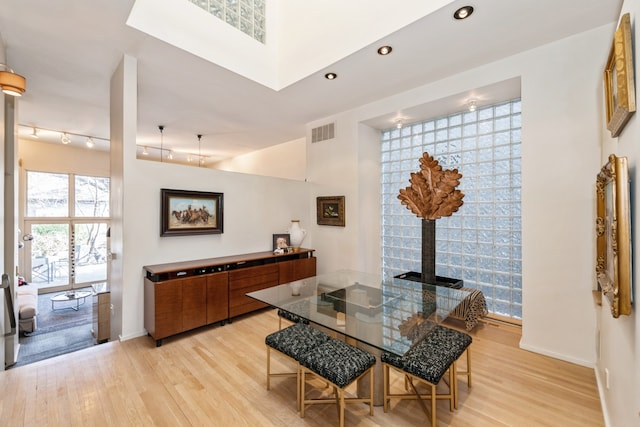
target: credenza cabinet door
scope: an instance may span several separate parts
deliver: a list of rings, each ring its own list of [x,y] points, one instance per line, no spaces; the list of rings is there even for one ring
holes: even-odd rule
[[[183,304],[182,284],[180,280],[170,280],[162,282],[152,282],[145,278],[145,306],[149,305],[152,309],[148,311],[145,310],[145,327],[151,336],[157,340],[179,333],[183,331],[183,320],[182,316]]]
[[[226,321],[229,317],[229,299],[228,276],[228,272],[222,272],[211,274],[206,276],[207,280],[207,297],[206,301],[207,305],[206,314],[206,318],[207,324]]]
[[[192,329],[203,326],[207,323],[207,278],[202,276],[198,276],[179,280],[182,287],[182,331],[186,331]]]
[[[316,257],[310,257],[301,259],[282,262],[278,263],[279,267],[279,284],[284,284],[316,275]]]

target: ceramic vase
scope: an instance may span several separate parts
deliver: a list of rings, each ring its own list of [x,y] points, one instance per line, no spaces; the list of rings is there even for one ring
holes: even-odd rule
[[[291,220],[291,225],[288,231],[290,236],[290,241],[291,245],[296,252],[300,247],[306,235],[306,230],[302,229],[300,225],[300,220]]]

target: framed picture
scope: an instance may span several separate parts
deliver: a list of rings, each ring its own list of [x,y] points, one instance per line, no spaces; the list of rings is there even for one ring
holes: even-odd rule
[[[192,191],[168,189],[161,189],[161,236],[171,236],[201,234],[223,234],[223,193]]]
[[[273,251],[276,251],[276,249],[282,249],[286,252],[288,247],[290,247],[290,234],[273,234]]]
[[[596,185],[597,214],[596,223],[596,241],[597,249],[596,270],[598,286],[611,305],[611,312],[614,318],[631,314],[632,297],[631,282],[631,246],[629,181],[627,159],[623,157],[618,157],[612,154],[608,162],[601,170],[597,176]]]
[[[333,197],[317,197],[317,225],[345,226],[345,196],[335,196]]]
[[[618,136],[636,109],[632,41],[631,33],[630,14],[626,13],[622,17],[620,24],[614,35],[614,39],[604,72],[604,80],[606,111],[606,125],[613,138]]]

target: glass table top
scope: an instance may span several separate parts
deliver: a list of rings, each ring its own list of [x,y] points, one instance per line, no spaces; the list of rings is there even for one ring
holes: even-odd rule
[[[378,275],[348,270],[341,270],[249,293],[247,296],[297,315],[311,322],[342,334],[379,349],[401,356],[426,336],[433,326],[444,321],[460,302],[471,293],[467,290],[431,285],[403,279],[382,277]]]

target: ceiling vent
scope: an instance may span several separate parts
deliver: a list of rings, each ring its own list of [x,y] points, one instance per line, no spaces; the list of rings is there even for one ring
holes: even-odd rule
[[[335,123],[330,123],[325,125],[317,127],[312,129],[312,135],[311,142],[314,143],[335,138]]]

